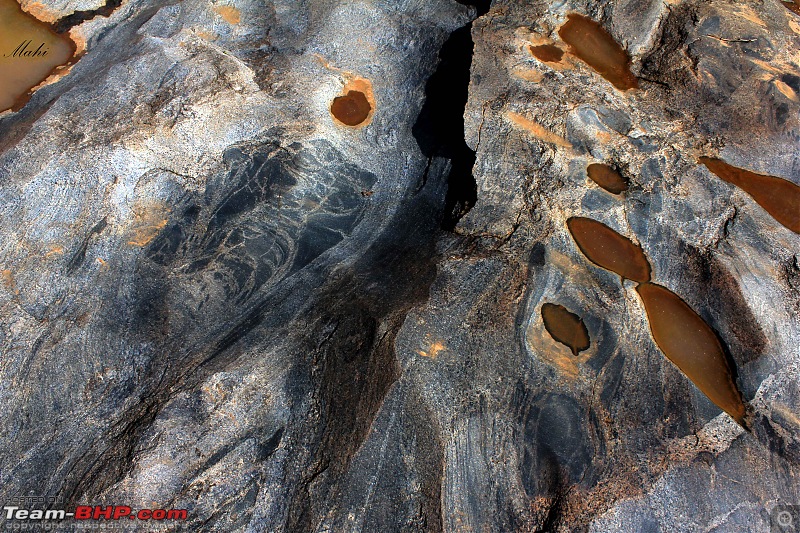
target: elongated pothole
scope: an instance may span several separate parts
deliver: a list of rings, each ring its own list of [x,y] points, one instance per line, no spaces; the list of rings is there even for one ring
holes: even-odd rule
[[[557,63],[561,61],[564,55],[564,51],[557,46],[550,44],[542,44],[544,45],[530,46],[529,49],[532,55],[542,62],[551,63]]]
[[[74,60],[77,46],[66,34],[59,34],[49,25],[22,11],[18,3],[13,0],[0,0],[0,112],[8,110],[18,110],[28,101],[34,89],[53,74],[66,67]]]
[[[640,246],[602,223],[588,218],[578,217],[573,217],[567,220],[568,227],[576,243],[583,254],[593,263],[607,270],[614,272],[623,278],[638,282],[646,282],[650,280],[651,266]]]
[[[739,424],[743,424],[745,409],[741,394],[734,381],[733,374],[720,342],[713,330],[678,296],[662,286],[651,283],[642,283],[636,289],[644,305],[653,337],[659,348],[671,362],[677,366],[712,402],[736,420]]]
[[[620,194],[628,189],[628,182],[616,169],[609,165],[600,163],[592,163],[587,168],[587,174],[589,178],[606,191],[616,195]]]
[[[580,317],[558,304],[546,303],[542,305],[541,312],[543,321],[545,328],[554,340],[566,346],[570,349],[574,356],[578,356],[579,352],[586,350],[590,347],[590,339],[587,328]]]
[[[733,166],[720,159],[705,157],[700,157],[699,162],[706,166],[709,170],[723,180],[740,188],[749,195],[776,220],[784,226],[796,233],[800,233],[800,186],[784,179],[772,176],[759,174]]]
[[[638,80],[630,70],[630,58],[628,54],[600,24],[588,17],[577,14],[568,14],[566,23],[558,30],[558,34],[564,42],[568,44],[572,53],[590,66],[617,88],[623,91],[638,88]]]

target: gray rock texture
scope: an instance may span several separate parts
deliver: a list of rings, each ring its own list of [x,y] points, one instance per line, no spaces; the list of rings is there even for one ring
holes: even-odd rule
[[[86,50],[67,76],[38,90],[23,110],[0,115],[0,395],[4,412],[0,444],[0,502],[39,495],[75,505],[107,505],[188,510],[186,522],[124,522],[127,530],[287,532],[470,531],[770,532],[770,513],[783,504],[800,504],[800,241],[741,190],[717,178],[696,160],[704,155],[800,185],[800,18],[776,0],[591,0],[466,2],[406,0],[234,0],[227,2],[127,0],[106,15],[71,21]],[[634,284],[592,264],[578,251],[565,222],[571,216],[593,217],[640,244],[653,266],[653,280],[677,293],[716,331],[736,368],[738,385],[750,407],[747,431],[713,405],[656,347]],[[596,19],[630,54],[639,89],[621,92],[569,51],[557,33],[570,12]],[[577,357],[550,337],[542,324],[541,305],[558,302],[584,319],[592,344]],[[371,87],[374,109],[368,124],[350,128],[332,120],[330,102],[354,82]],[[586,165],[610,162],[630,181],[627,193],[612,196],[586,178]],[[550,43],[567,51],[558,63],[539,62],[528,49]],[[41,0],[52,13],[99,9],[101,4]]]

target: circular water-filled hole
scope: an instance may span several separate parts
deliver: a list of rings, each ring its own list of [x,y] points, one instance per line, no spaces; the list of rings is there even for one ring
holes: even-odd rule
[[[349,126],[357,126],[365,122],[368,118],[372,108],[366,96],[363,92],[356,90],[349,90],[346,95],[335,97],[331,106],[331,114],[340,122]]]

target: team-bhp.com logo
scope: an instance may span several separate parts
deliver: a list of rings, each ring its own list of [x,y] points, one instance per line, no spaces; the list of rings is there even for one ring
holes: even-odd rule
[[[800,505],[776,504],[770,512],[770,533],[800,533]]]
[[[37,523],[44,525],[67,520],[90,521],[175,521],[187,519],[187,509],[145,509],[135,510],[128,506],[77,506],[73,512],[69,512],[63,509],[27,509],[14,505],[4,505],[3,510],[3,516],[6,520],[6,529],[33,529],[27,526]]]

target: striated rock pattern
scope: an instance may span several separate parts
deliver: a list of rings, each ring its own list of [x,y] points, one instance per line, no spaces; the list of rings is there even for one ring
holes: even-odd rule
[[[41,0],[21,7],[78,40],[82,53],[68,74],[36,90],[24,108],[0,114],[0,392],[5,417],[0,439],[0,501],[47,497],[69,510],[80,504],[187,510],[187,521],[120,523],[131,531],[449,531],[768,531],[777,508],[800,503],[800,236],[791,230],[800,210],[782,197],[780,223],[748,192],[714,174],[701,161],[719,160],[748,173],[800,183],[800,17],[781,0],[455,1],[232,0],[228,2],[97,2]],[[716,406],[659,349],[633,282],[590,261],[570,234],[569,219],[599,222],[647,258],[637,281],[652,280],[675,293],[715,334],[747,409],[740,425]],[[581,337],[567,347],[551,336],[541,318],[545,304],[569,310]],[[611,195],[586,174],[590,164],[604,164],[617,175]],[[596,257],[610,253],[586,240]]]

